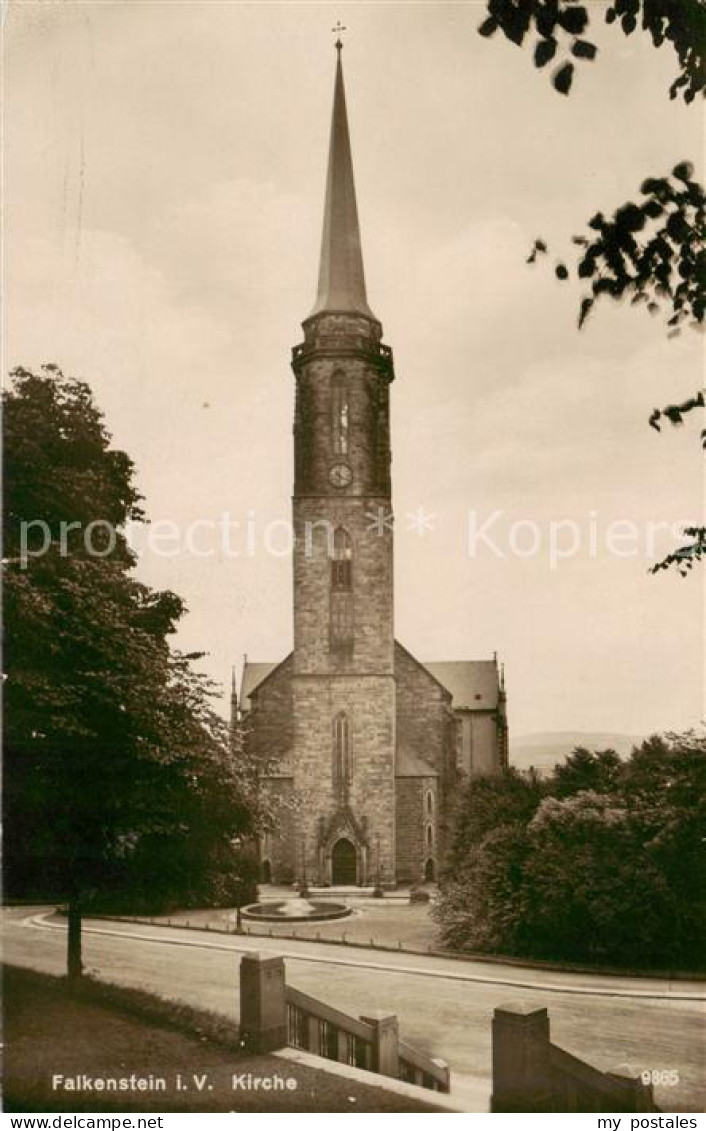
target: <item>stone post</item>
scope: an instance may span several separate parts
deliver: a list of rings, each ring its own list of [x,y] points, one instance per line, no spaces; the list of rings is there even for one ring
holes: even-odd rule
[[[542,1109],[541,1104],[547,1097],[550,1085],[549,1048],[549,1020],[546,1008],[532,1008],[517,1002],[495,1008],[492,1026],[492,1070],[493,1088],[491,1100],[491,1112],[529,1112]]]
[[[450,1078],[450,1069],[446,1061],[440,1058],[432,1058],[433,1063],[443,1076],[443,1079],[437,1081],[438,1090],[447,1093],[451,1091]]]
[[[373,1036],[372,1070],[380,1074],[399,1079],[399,1055],[398,1051],[399,1029],[397,1017],[384,1011],[376,1011],[372,1014],[360,1018],[366,1023],[373,1027]]]
[[[268,1052],[287,1046],[287,1019],[285,974],[284,959],[278,956],[271,957],[255,952],[249,952],[242,957],[240,967],[240,1025],[241,1039],[247,1048],[258,1053]]]
[[[624,1110],[632,1112],[653,1112],[658,1110],[654,1104],[653,1086],[642,1084],[641,1078],[637,1078],[622,1070],[606,1073],[607,1077],[617,1081],[624,1086],[626,1096],[629,1100]]]

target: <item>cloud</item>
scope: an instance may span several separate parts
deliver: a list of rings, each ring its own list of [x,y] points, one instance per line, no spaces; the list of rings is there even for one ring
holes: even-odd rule
[[[662,325],[626,307],[601,306],[584,332],[576,333],[577,291],[555,283],[550,266],[532,271],[524,263],[532,239],[546,234],[554,253],[597,207],[614,208],[645,176],[699,150],[697,114],[669,102],[666,93],[674,58],[639,35],[624,41],[605,28],[597,63],[584,68],[570,99],[559,99],[525,52],[477,37],[474,5],[359,5],[345,64],[370,300],[395,351],[398,379],[393,388],[394,490],[398,516],[423,504],[440,515],[437,535],[421,541],[398,521],[396,548],[398,623],[403,638],[425,655],[488,655],[497,647],[511,663],[513,728],[544,730],[554,726],[642,730],[692,717],[700,698],[701,659],[695,585],[648,578],[644,561],[569,562],[555,575],[541,561],[468,561],[462,528],[468,505],[543,518],[599,508],[601,515],[680,516],[700,501],[698,446],[692,427],[658,436],[645,425],[651,407],[692,391],[700,381],[701,351],[697,338],[666,343]],[[90,382],[118,443],[134,457],[151,517],[187,521],[254,508],[261,516],[287,516],[291,491],[293,379],[288,360],[315,291],[334,56],[319,5],[174,5],[120,4],[11,6],[6,67],[7,361],[32,365],[51,359]],[[187,648],[210,648],[209,671],[222,678],[239,651],[263,658],[282,656],[291,642],[291,572],[288,561],[260,554],[254,559],[145,561],[145,578],[183,593],[192,611],[179,637]]]

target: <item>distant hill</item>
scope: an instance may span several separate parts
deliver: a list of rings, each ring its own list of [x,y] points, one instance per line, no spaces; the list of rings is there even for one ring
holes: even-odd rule
[[[578,745],[592,750],[614,749],[621,757],[628,757],[634,745],[642,743],[644,736],[627,735],[618,733],[567,731],[565,732],[550,732],[511,736],[510,741],[510,765],[523,770],[533,766],[539,771],[549,773],[557,763],[562,762]]]

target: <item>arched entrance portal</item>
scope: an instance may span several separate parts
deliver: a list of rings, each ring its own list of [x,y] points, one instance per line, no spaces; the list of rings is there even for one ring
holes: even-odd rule
[[[434,882],[435,878],[435,865],[433,859],[429,858],[426,862],[424,872],[425,882]]]
[[[332,854],[332,884],[337,885],[349,886],[357,884],[357,855],[355,847],[351,841],[345,838],[341,838],[335,843]]]

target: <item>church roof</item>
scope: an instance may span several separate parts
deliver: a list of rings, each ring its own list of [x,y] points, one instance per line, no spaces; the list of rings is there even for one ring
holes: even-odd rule
[[[423,667],[451,694],[453,710],[494,710],[498,707],[499,695],[499,680],[496,660],[470,660],[466,661],[449,661],[421,662]],[[282,662],[258,662],[246,661],[244,665],[240,693],[240,705],[242,710],[247,711],[253,706],[250,697],[259,686]]]
[[[423,662],[424,667],[451,693],[453,709],[480,710],[497,708],[499,697],[499,687],[498,668],[495,660],[473,660],[469,661],[451,661]]]
[[[240,693],[240,705],[242,710],[247,711],[252,708],[251,695],[256,689],[279,665],[281,661],[275,662],[254,662],[245,660],[243,669]]]
[[[341,46],[337,44],[337,58],[322,241],[317,299],[310,316],[324,312],[345,312],[358,313],[374,318],[367,302],[362,254],[341,58]]]

